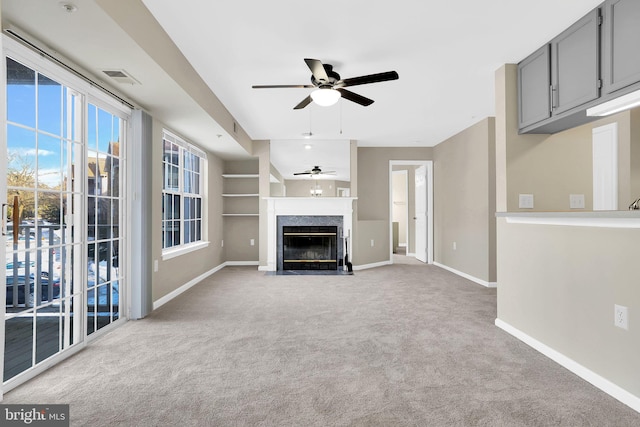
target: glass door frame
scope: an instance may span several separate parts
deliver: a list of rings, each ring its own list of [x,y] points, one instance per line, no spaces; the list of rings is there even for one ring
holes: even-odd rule
[[[81,109],[79,126],[82,130],[81,145],[83,153],[79,163],[80,175],[75,180],[80,185],[81,209],[77,209],[73,216],[80,220],[76,227],[81,233],[80,253],[81,287],[81,303],[74,315],[83,319],[80,323],[80,331],[74,331],[74,335],[79,334],[79,340],[55,354],[5,382],[0,381],[0,401],[4,393],[41,373],[53,365],[70,356],[98,337],[127,321],[129,312],[128,283],[126,282],[131,275],[131,266],[126,261],[127,256],[121,256],[123,273],[120,285],[119,319],[87,337],[86,323],[87,295],[86,289],[87,279],[87,212],[87,130],[88,108],[90,103],[124,120],[122,128],[124,150],[120,153],[120,179],[122,180],[119,207],[121,232],[120,253],[127,254],[130,244],[127,237],[131,215],[130,204],[126,202],[130,189],[130,185],[127,180],[127,162],[132,145],[129,140],[131,134],[131,108],[51,61],[39,53],[6,35],[2,35],[0,43],[2,54],[1,75],[3,80],[0,90],[0,123],[2,123],[2,132],[0,136],[0,154],[7,151],[6,70],[6,62],[9,57],[51,78],[75,92],[80,96]],[[4,290],[0,296],[2,310],[0,318],[0,374],[4,375],[6,296]],[[4,204],[7,196],[6,175],[0,176],[0,198]],[[6,258],[6,236],[0,236],[0,258]],[[0,158],[0,170],[7,171],[7,158],[4,154]],[[6,284],[6,274],[0,271],[0,283]],[[6,220],[4,208],[0,214]],[[71,196],[76,199],[75,193]]]

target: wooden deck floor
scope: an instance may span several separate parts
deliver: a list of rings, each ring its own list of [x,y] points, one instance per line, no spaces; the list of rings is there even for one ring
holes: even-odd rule
[[[52,307],[48,310],[41,310],[34,316],[34,311],[27,311],[16,317],[6,320],[5,327],[5,338],[4,371],[3,382],[10,379],[63,350],[66,346],[61,341],[60,337],[65,335],[64,327],[69,327],[69,336],[73,337],[73,322],[62,322],[62,317],[56,307]],[[86,320],[86,329],[89,334],[109,324],[111,320],[109,316],[89,316]],[[35,329],[36,338],[34,341],[34,321],[36,322]]]

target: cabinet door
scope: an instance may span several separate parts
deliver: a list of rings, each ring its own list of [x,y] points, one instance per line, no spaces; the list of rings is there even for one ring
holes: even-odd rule
[[[599,9],[596,9],[581,19],[557,37],[551,41],[552,61],[551,75],[552,83],[552,114],[559,114],[595,99],[599,97]]]
[[[550,117],[550,49],[549,45],[545,45],[518,64],[518,111],[519,129],[523,128],[541,121]]]
[[[604,20],[603,35],[603,53],[604,65],[603,69],[604,85],[604,90],[607,94],[640,81],[640,57],[638,50],[640,43],[640,0],[608,0],[604,5],[603,16]]]

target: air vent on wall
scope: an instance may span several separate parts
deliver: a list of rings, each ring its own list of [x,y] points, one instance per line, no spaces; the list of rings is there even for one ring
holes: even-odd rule
[[[121,69],[116,69],[112,70],[102,70],[103,74],[104,73],[119,83],[135,85],[136,84],[140,84],[140,82],[138,81],[125,71]]]

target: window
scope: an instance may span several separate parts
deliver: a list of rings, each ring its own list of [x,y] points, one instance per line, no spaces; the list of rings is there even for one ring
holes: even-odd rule
[[[202,201],[203,175],[205,153],[171,133],[164,131],[163,138],[163,218],[162,223],[163,241],[163,249],[175,248],[203,241],[202,223],[203,215]]]

